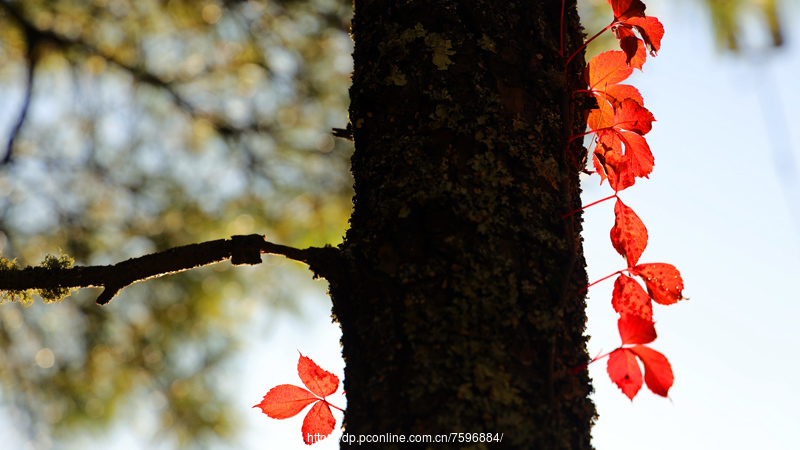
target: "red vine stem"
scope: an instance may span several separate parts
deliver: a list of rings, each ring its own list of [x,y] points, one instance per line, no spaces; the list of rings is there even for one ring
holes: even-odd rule
[[[571,60],[582,50],[590,43],[604,32],[613,26],[616,22],[616,19],[614,21],[596,34],[588,40],[580,47],[573,53],[571,54],[567,60],[566,65],[568,65]],[[563,12],[562,14],[562,28],[563,26]]]
[[[564,30],[563,32],[564,24],[564,23],[565,0],[562,0],[561,10],[560,23],[560,49],[559,47],[560,53],[560,55],[563,59],[563,44]],[[567,63],[568,64],[569,60]]]
[[[344,410],[332,404],[326,400],[325,399],[321,399],[323,402],[329,406],[334,408],[342,412],[346,412]]]
[[[594,285],[614,276],[619,274],[628,269],[625,269],[618,271],[604,277],[591,283],[580,290],[579,292],[582,292],[587,290]]]
[[[590,364],[604,358],[609,356],[614,351],[600,355],[596,356],[588,362],[580,366],[576,367],[570,369],[570,373],[573,375],[576,375]]]
[[[562,215],[562,218],[565,218],[582,210],[595,205],[597,204],[617,197],[617,193],[615,192],[614,194],[610,196],[596,201],[577,209],[571,211]]]

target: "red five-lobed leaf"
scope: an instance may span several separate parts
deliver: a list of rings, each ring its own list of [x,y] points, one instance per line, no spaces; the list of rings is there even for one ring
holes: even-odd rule
[[[647,229],[641,220],[630,207],[627,207],[618,197],[614,208],[615,216],[615,223],[611,230],[610,235],[612,244],[619,254],[625,258],[629,267],[635,266],[647,245],[648,239]]]
[[[622,316],[617,323],[624,346],[636,344],[632,347],[624,347],[616,349],[610,354],[607,369],[610,378],[623,392],[631,401],[641,388],[643,382],[641,370],[636,360],[637,356],[644,365],[644,382],[653,393],[666,397],[674,381],[672,369],[667,359],[663,354],[641,344],[652,342],[657,336],[652,322],[633,316]]]
[[[682,299],[683,282],[679,271],[672,265],[664,263],[651,263],[649,264],[640,264],[631,269],[631,273],[640,276],[644,281],[649,294],[655,302],[664,305],[672,304]]]
[[[633,400],[643,384],[642,374],[634,353],[630,349],[624,348],[618,348],[610,354],[607,366],[607,371],[611,379],[623,392],[629,399]]]
[[[259,408],[271,418],[284,419],[295,416],[311,403],[316,402],[304,419],[301,430],[304,442],[309,445],[315,443],[329,435],[333,431],[336,421],[331,412],[329,403],[325,400],[326,396],[333,394],[338,389],[339,379],[333,374],[322,369],[310,359],[301,354],[298,363],[298,373],[303,383],[309,390],[297,386],[285,384],[274,387],[265,395],[261,403],[254,406]]]

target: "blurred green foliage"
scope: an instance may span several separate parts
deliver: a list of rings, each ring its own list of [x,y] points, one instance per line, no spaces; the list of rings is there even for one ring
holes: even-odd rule
[[[249,233],[266,234],[271,241],[299,247],[339,243],[351,209],[350,142],[331,137],[330,128],[346,126],[352,43],[348,35],[351,8],[347,0],[258,1],[210,0],[0,0],[0,128],[7,139],[14,134],[7,160],[0,168],[0,251],[20,266],[33,265],[60,248],[80,265],[108,264],[179,245]],[[0,420],[39,448],[59,447],[58,443],[90,430],[101,432],[117,419],[140,424],[160,442],[179,447],[236,447],[237,416],[223,390],[231,369],[226,363],[247,340],[262,339],[266,317],[292,310],[293,291],[312,277],[302,266],[267,257],[261,266],[230,269],[228,263],[148,281],[127,288],[105,308],[93,304],[98,291],[84,290],[57,304],[22,307],[17,303],[0,304]],[[6,155],[5,140],[0,143],[0,160]],[[19,132],[5,134],[20,122]]]

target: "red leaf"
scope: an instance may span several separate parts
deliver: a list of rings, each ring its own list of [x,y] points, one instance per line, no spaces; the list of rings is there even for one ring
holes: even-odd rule
[[[652,128],[652,122],[655,120],[652,114],[643,106],[634,100],[630,99],[623,99],[614,110],[614,123],[613,128],[615,131],[626,130],[634,132],[641,135],[647,134]]]
[[[663,26],[657,18],[653,17],[633,17],[625,21],[625,25],[634,27],[638,31],[651,55],[655,57],[660,48],[662,39],[664,34],[664,30]]]
[[[607,51],[597,55],[591,59],[586,68],[584,76],[587,83],[592,90],[605,90],[607,86],[614,85],[628,78],[632,73],[634,69],[626,64],[626,57],[623,51]]]
[[[644,50],[644,44],[640,44],[640,41],[631,28],[618,24],[617,24],[612,27],[612,31],[618,42],[620,47],[626,56],[626,63],[633,67],[641,70],[646,58],[646,53]],[[641,55],[640,52],[640,45],[641,47]]]
[[[661,44],[664,32],[663,25],[654,17],[645,17],[645,5],[639,0],[608,0],[614,12],[614,19],[612,30],[619,43],[620,47],[626,54],[626,61],[630,66],[641,69],[646,58],[645,45],[652,56],[656,56]]]
[[[615,282],[612,297],[612,305],[615,311],[623,315],[629,315],[638,317],[652,322],[652,305],[650,297],[636,280],[621,273]]]
[[[587,117],[587,124],[590,129],[595,131],[602,130],[611,129],[614,125],[615,109],[613,104],[603,99],[601,102],[599,98],[598,102],[599,108],[592,109]]]
[[[611,379],[623,392],[632,401],[640,389],[643,383],[641,370],[633,352],[626,348],[619,348],[612,352],[609,356],[607,371]]]
[[[653,322],[650,320],[646,320],[636,316],[623,314],[618,321],[618,327],[623,345],[636,344],[645,344],[654,341],[657,337]]]
[[[624,98],[613,103],[606,101],[599,101],[606,97],[600,92],[601,97],[598,98],[599,108],[592,109],[587,118],[587,123],[589,128],[599,133],[614,133],[618,134],[624,131],[630,131],[642,135],[647,134],[652,128],[652,122],[655,121],[654,116],[644,107],[640,103],[641,96],[630,98]],[[638,94],[634,87],[627,92],[635,92],[634,96]]]
[[[650,149],[644,137],[632,132],[622,132],[618,134],[621,141],[625,146],[625,155],[631,175],[635,177],[643,177],[647,178],[652,171],[654,164],[654,158]]]
[[[683,282],[679,272],[673,265],[662,263],[649,263],[635,266],[631,271],[634,275],[641,276],[645,283],[649,294],[655,302],[664,305],[672,304],[682,299]]]
[[[319,400],[314,394],[304,389],[294,385],[284,384],[272,388],[264,397],[261,403],[253,407],[260,407],[265,414],[272,418],[279,419],[284,419],[295,416],[300,412],[309,404],[315,401]]]
[[[311,409],[304,419],[302,427],[303,441],[308,445],[318,442],[331,434],[335,426],[336,422],[328,405],[325,401],[318,401]]]
[[[602,143],[598,143],[594,152],[593,159],[595,169],[597,170],[601,177],[601,182],[607,178],[611,187],[617,192],[625,189],[631,186],[635,183],[635,178],[631,173],[627,159],[620,153],[615,151]]]
[[[605,98],[613,104],[616,105],[620,103],[625,99],[630,99],[636,102],[640,105],[643,105],[643,99],[639,91],[635,87],[628,85],[611,85],[606,88],[605,93]]]
[[[641,0],[608,0],[608,2],[611,6],[616,20],[623,21],[631,17],[644,17],[644,12],[646,7]]]
[[[605,130],[598,133],[599,142],[596,150],[602,150],[604,158],[614,164],[614,171],[619,179],[631,181],[629,185],[634,185],[633,178],[640,177],[647,178],[652,171],[654,164],[654,158],[645,138],[635,132],[623,131],[610,132]],[[625,163],[623,164],[608,155],[609,151],[615,154]]]
[[[323,398],[334,393],[338,389],[339,381],[338,377],[331,373],[326,371],[321,368],[309,358],[301,354],[298,363],[298,373],[304,385],[316,395]]]
[[[644,363],[645,371],[644,380],[650,390],[654,393],[661,396],[667,397],[669,390],[673,384],[674,380],[674,376],[669,362],[663,354],[647,347],[640,345],[630,348]]]
[[[615,223],[611,230],[610,235],[612,244],[619,254],[625,258],[629,267],[635,266],[647,245],[648,235],[646,227],[632,209],[628,207],[618,198],[616,202],[614,210],[615,214]]]
[[[303,410],[308,404],[316,402],[304,419],[301,430],[305,444],[312,444],[330,435],[335,426],[336,421],[330,410],[330,405],[323,397],[333,394],[338,388],[339,379],[333,374],[322,369],[309,358],[301,354],[298,363],[298,373],[302,381],[311,391],[292,385],[279,385],[269,391],[260,404],[253,407],[260,407],[264,413],[273,418],[284,419],[294,416]]]

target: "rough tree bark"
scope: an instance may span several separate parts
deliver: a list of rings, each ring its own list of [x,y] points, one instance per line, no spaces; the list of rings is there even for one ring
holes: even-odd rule
[[[502,448],[551,449],[590,449],[590,427],[595,413],[587,371],[569,372],[588,361],[585,345],[585,299],[579,288],[587,284],[582,253],[579,216],[561,217],[580,205],[578,177],[583,149],[568,137],[583,131],[582,111],[570,100],[571,92],[584,87],[580,75],[583,55],[576,57],[567,70],[560,49],[561,2],[549,0],[414,0],[406,1],[356,0],[353,27],[355,69],[351,94],[350,118],[355,147],[352,163],[356,191],[351,226],[341,247],[342,262],[338,275],[329,277],[334,315],[341,325],[348,407],[344,418],[347,434],[432,434],[456,432],[504,433]],[[578,48],[584,38],[573,1],[567,1],[564,28],[564,56]]]

